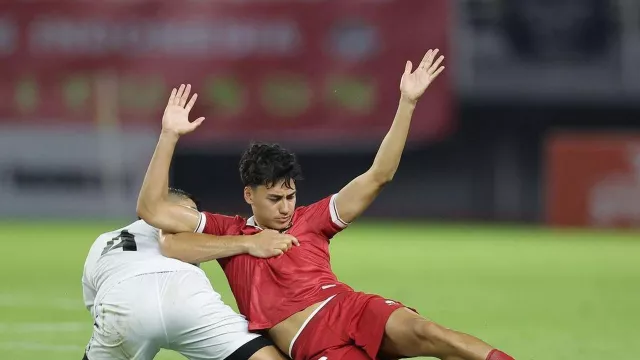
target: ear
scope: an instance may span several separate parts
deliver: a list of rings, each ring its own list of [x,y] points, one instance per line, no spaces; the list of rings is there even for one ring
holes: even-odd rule
[[[243,193],[246,204],[253,205],[253,192],[251,187],[249,186],[245,186],[244,189]]]

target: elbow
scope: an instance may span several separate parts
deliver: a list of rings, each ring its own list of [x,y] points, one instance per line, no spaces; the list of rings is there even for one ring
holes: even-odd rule
[[[158,214],[157,209],[142,201],[138,200],[136,208],[136,213],[139,218],[143,220],[150,225],[155,226],[153,227],[158,227],[158,221],[157,223]]]
[[[166,257],[176,259],[184,262],[193,264],[195,263],[199,263],[200,261],[196,256],[188,251],[185,247],[180,245],[180,241],[177,234],[166,234],[162,233],[159,239],[160,249],[161,254]]]
[[[394,177],[395,173],[380,177],[377,181],[379,187],[381,187],[381,188],[392,182],[392,181]]]
[[[161,254],[166,257],[173,258],[180,260],[183,260],[178,258],[178,254],[174,245],[176,239],[175,239],[174,235],[170,234],[162,234],[159,241]]]
[[[395,170],[393,171],[382,171],[374,169],[372,169],[370,179],[380,188],[382,188],[388,184],[393,180],[395,174]]]
[[[139,199],[138,199],[136,207],[136,212],[138,217],[144,220],[148,220],[146,219],[150,217],[151,212],[149,206]]]

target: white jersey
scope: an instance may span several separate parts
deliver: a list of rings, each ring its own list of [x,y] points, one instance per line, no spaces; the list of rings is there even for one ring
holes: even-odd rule
[[[149,225],[145,221],[140,220],[122,228],[100,235],[93,244],[85,262],[82,281],[84,302],[86,307],[93,313],[93,307],[96,296],[99,291],[107,291],[115,285],[127,279],[144,274],[186,270],[203,272],[198,267],[181,261],[163,256],[160,249],[159,238],[159,230]]]
[[[199,267],[174,259],[165,257],[160,253],[159,230],[140,220],[130,225],[99,236],[92,246],[85,263],[82,282],[85,306],[92,312],[94,324],[92,337],[85,350],[86,358],[93,360],[125,360],[129,359],[152,360],[162,348],[174,350],[191,360],[225,360],[238,350],[248,356],[237,359],[246,359],[262,347],[270,344],[265,340],[257,340],[261,335],[248,332],[248,322],[222,301],[221,297],[213,288],[205,273]],[[238,349],[247,345],[244,352]]]

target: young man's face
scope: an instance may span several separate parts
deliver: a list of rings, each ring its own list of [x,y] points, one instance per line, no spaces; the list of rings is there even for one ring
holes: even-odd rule
[[[244,190],[245,201],[251,205],[254,216],[257,223],[260,227],[276,230],[283,230],[290,226],[296,203],[296,188],[295,183],[292,179],[288,188],[283,179],[269,187],[262,185],[255,187],[246,186]]]

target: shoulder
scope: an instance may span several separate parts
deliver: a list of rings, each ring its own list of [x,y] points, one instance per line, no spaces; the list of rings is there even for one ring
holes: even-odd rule
[[[133,234],[146,235],[157,235],[160,230],[152,226],[142,220],[139,220],[117,231],[119,232],[126,231]]]
[[[212,219],[216,221],[230,222],[239,223],[245,223],[247,219],[239,215],[227,215],[203,211],[202,213],[206,219]]]
[[[337,194],[331,194],[310,205],[301,207],[298,214],[299,217],[311,218],[315,221],[323,222],[327,220],[331,223],[341,228],[347,227],[349,224],[341,219],[338,213],[336,205],[336,201]]]
[[[332,194],[321,199],[317,201],[307,205],[298,206],[296,209],[296,213],[299,215],[310,214],[317,213],[317,212],[330,209],[330,205],[335,194]]]
[[[196,232],[202,232],[215,235],[222,235],[234,228],[241,227],[246,223],[246,219],[238,215],[232,216],[203,211],[201,214],[198,226],[197,227]]]
[[[148,224],[142,220],[138,220],[130,224],[117,229],[103,233],[98,237],[107,237],[111,236],[112,237],[126,231],[133,234],[141,234],[139,235],[148,234],[156,234],[160,231],[158,229]]]

